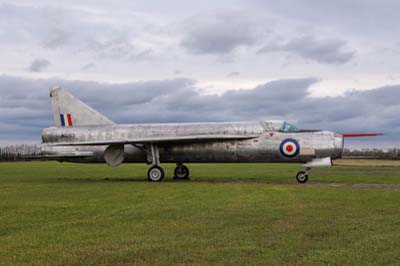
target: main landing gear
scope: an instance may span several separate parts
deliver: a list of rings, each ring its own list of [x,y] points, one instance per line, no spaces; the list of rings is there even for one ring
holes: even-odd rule
[[[148,170],[148,180],[151,182],[159,182],[163,180],[165,174],[163,168],[159,166],[155,165]]]
[[[151,165],[152,165],[149,169],[147,174],[149,182],[160,182],[163,180],[165,173],[162,167],[160,166],[159,153],[158,147],[156,145],[150,144],[149,147],[148,154],[147,152],[148,157],[148,161],[151,161]]]
[[[149,183],[150,182],[160,182],[164,179],[165,173],[162,167],[160,166],[159,151],[158,147],[156,145],[150,144],[147,149],[148,162],[152,165],[149,169],[147,174]],[[174,179],[179,180],[188,180],[189,178],[189,168],[181,163],[178,163],[174,171]]]
[[[301,171],[297,173],[296,178],[299,183],[303,183],[302,184],[307,182],[308,180],[308,176],[311,170],[311,168],[306,168],[305,171]]]
[[[190,173],[188,167],[182,164],[183,163],[178,163],[174,171],[174,179],[179,180],[187,180],[189,179],[189,175]]]

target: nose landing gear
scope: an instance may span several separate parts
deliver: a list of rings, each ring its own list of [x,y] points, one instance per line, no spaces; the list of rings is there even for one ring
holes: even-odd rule
[[[308,180],[308,176],[311,170],[311,168],[306,168],[305,171],[301,171],[297,173],[296,178],[299,183],[303,183],[302,184],[307,182]]]
[[[333,166],[332,159],[331,157],[324,157],[322,158],[315,158],[308,162],[304,164],[305,170],[306,171],[301,171],[297,173],[296,178],[299,183],[306,183],[308,180],[308,176],[312,168],[319,167],[331,167]]]

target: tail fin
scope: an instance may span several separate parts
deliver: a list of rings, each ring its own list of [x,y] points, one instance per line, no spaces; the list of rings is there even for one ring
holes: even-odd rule
[[[82,126],[113,125],[114,123],[106,117],[96,111],[68,92],[60,88],[54,88],[50,90],[50,95],[55,124],[57,127],[61,127]]]

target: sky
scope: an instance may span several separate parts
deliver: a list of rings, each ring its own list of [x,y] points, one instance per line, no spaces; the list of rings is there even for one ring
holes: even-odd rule
[[[302,128],[323,129],[344,133],[363,132],[383,132],[386,136],[373,139],[353,140],[348,143],[349,147],[399,147],[400,123],[398,117],[400,110],[400,33],[399,1],[344,0],[330,1],[304,0],[251,0],[185,1],[73,0],[65,1],[43,0],[28,1],[22,0],[0,1],[0,145],[15,143],[39,143],[42,128],[53,125],[48,89],[55,86],[62,86],[100,111],[117,123],[232,121],[285,119]]]

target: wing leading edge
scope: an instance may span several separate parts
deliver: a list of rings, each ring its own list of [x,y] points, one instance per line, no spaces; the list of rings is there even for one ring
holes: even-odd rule
[[[49,145],[54,146],[98,146],[105,145],[128,144],[138,144],[155,143],[153,144],[162,143],[185,143],[202,142],[224,140],[240,140],[251,139],[259,137],[259,135],[220,135],[213,134],[211,135],[198,135],[184,136],[162,137],[136,138],[132,139],[120,140],[99,140],[89,141],[67,142],[60,142]]]

